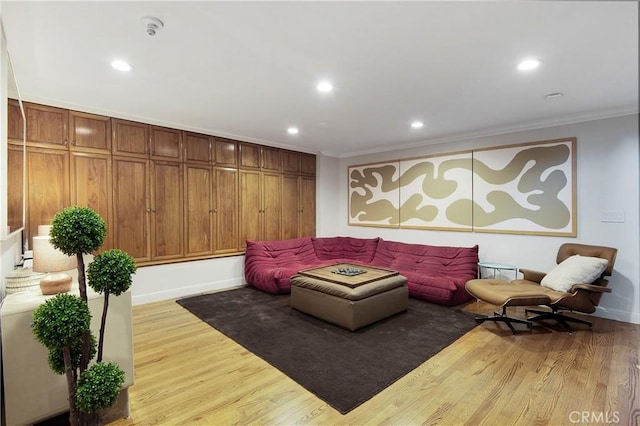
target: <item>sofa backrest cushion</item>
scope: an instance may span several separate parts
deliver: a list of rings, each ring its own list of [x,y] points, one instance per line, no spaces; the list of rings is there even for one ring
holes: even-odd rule
[[[337,236],[339,237],[316,238],[312,238],[313,244],[317,258],[322,261],[338,259],[348,259],[356,262],[367,263],[371,262],[375,254],[378,244],[379,238],[369,239]]]
[[[469,277],[471,279],[477,277],[478,245],[471,247],[457,247],[435,246],[387,241],[380,239],[372,264],[383,267],[403,272],[413,272],[429,276]]]
[[[255,262],[272,268],[277,267],[314,264],[319,262],[317,257],[310,237],[304,237],[295,239],[266,241],[253,241],[247,240],[246,247],[245,262]]]

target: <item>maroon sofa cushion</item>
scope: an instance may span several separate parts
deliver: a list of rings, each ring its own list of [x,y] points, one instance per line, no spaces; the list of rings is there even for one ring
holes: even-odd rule
[[[290,277],[296,274],[299,270],[310,268],[321,264],[315,253],[310,237],[294,239],[273,241],[247,241],[244,270],[247,283],[270,293],[288,293],[290,289]]]
[[[409,295],[435,303],[447,305],[456,305],[472,299],[465,289],[466,281],[477,278],[478,246],[468,247],[455,247],[435,246],[387,241],[380,239],[372,265],[395,270],[408,277]]]
[[[335,261],[350,261],[358,263],[363,263],[367,264],[371,262],[375,254],[379,239],[380,238],[368,239],[337,236],[339,237],[317,238],[312,238],[312,242],[317,256],[319,260],[324,261],[334,260]]]

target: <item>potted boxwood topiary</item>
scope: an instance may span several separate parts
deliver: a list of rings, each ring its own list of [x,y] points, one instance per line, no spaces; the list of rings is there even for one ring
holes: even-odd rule
[[[78,278],[80,297],[68,294],[59,294],[46,302],[34,311],[33,331],[39,341],[49,349],[49,364],[56,373],[66,375],[69,397],[70,425],[80,425],[101,424],[99,412],[115,403],[121,386],[124,382],[124,373],[114,362],[102,363],[102,357],[105,327],[110,294],[120,295],[131,286],[131,275],[137,270],[134,261],[127,253],[120,250],[109,250],[96,256],[89,266],[89,284],[95,291],[105,294],[98,345],[90,330],[91,315],[88,306],[84,259],[83,255],[92,253],[101,246],[106,235],[106,225],[103,219],[91,208],[74,206],[65,209],[54,216],[50,235],[52,245],[67,255],[76,255],[78,262]],[[96,345],[98,354],[97,362],[89,368],[89,363],[96,353]]]

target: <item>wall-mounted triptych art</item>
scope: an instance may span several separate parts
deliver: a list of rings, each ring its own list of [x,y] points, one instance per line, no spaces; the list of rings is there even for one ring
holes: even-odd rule
[[[398,227],[400,218],[399,209],[400,196],[399,185],[399,162],[394,162],[349,167],[349,209],[350,225],[355,225],[389,227]]]
[[[499,147],[349,167],[349,225],[505,233],[576,236],[576,138],[562,139]]]

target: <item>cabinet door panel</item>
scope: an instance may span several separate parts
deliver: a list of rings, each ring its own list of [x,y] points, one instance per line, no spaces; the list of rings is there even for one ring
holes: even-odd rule
[[[139,262],[151,260],[149,223],[150,209],[148,208],[149,198],[148,192],[149,168],[148,160],[132,158],[113,158],[113,164],[114,246],[126,252]]]
[[[214,253],[218,254],[227,253],[231,253],[239,251],[238,206],[238,173],[236,169],[220,168],[215,168],[214,190],[215,194],[214,214],[215,230]]]
[[[27,141],[31,143],[40,144],[44,144],[62,147],[67,147],[67,132],[68,110],[41,105],[28,103],[24,102],[27,128]]]
[[[111,157],[108,155],[90,154],[71,152],[71,204],[91,208],[99,214],[105,221],[107,225],[107,234],[103,246],[99,249],[102,251],[113,248],[112,238],[113,232],[113,221],[111,215],[112,198],[111,177]]]
[[[241,248],[245,250],[246,244],[246,240],[253,240],[257,241],[261,240],[261,211],[262,209],[260,197],[260,172],[246,171],[240,171],[240,210],[239,214],[240,228],[240,238]]]
[[[108,153],[111,152],[111,119],[107,117],[73,111],[69,111],[69,136],[72,150],[83,150]]]
[[[152,228],[152,259],[156,260],[178,258],[183,256],[183,207],[182,174],[182,164],[171,162],[157,162],[153,163],[152,175],[152,195],[153,199],[151,208]]]
[[[258,169],[261,167],[260,156],[260,146],[251,144],[244,143],[240,143],[239,146],[239,166],[245,168],[253,168]]]
[[[237,142],[235,141],[225,139],[215,138],[214,142],[214,161],[216,165],[223,166],[237,166]]]
[[[49,225],[55,214],[70,205],[69,192],[69,151],[55,150],[50,150],[39,148],[27,147],[26,171],[27,203],[27,236],[29,247],[32,247],[32,237],[37,235],[38,225]]]
[[[113,137],[113,154],[132,156],[143,157],[148,157],[149,131],[149,125],[130,121],[116,119],[112,119]]]
[[[316,172],[316,156],[312,154],[300,154],[300,170],[303,174],[315,176]]]
[[[183,134],[184,154],[184,158],[186,162],[212,163],[212,144],[211,137],[193,133],[185,132]]]
[[[315,178],[306,177],[302,176],[300,184],[300,205],[301,209],[300,228],[300,232],[299,236],[307,236],[314,237],[316,230],[316,183]]]
[[[185,222],[186,256],[192,256],[212,254],[212,237],[213,233],[212,212],[212,197],[213,185],[211,168],[206,166],[185,165],[185,172],[184,186],[186,206],[185,207]]]
[[[181,150],[182,146],[182,133],[177,130],[153,126],[151,128],[151,158],[156,159],[163,159],[180,161],[182,158],[182,154]]]
[[[298,174],[300,171],[300,153],[291,151],[282,151],[282,168],[283,172],[287,173]]]
[[[261,166],[263,170],[268,171],[279,171],[282,169],[281,150],[275,148],[261,147],[261,158],[262,162]]]
[[[281,239],[282,231],[282,176],[278,174],[262,173],[262,198],[263,202],[262,215],[262,240],[277,240]]]
[[[301,209],[299,199],[299,176],[284,175],[283,178],[282,221],[282,239],[286,239],[297,238],[299,235],[299,221]]]
[[[24,128],[23,124],[24,122],[23,118],[18,101],[14,99],[8,99],[8,122],[7,135],[8,139],[14,139],[19,141],[23,141]]]

